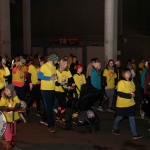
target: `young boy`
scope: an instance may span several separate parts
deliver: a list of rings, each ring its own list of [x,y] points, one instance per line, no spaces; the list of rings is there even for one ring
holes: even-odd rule
[[[14,87],[12,84],[10,84],[6,86],[4,92],[3,90],[2,96],[0,102],[0,109],[4,114],[6,118],[7,124],[7,126],[6,131],[4,135],[6,143],[5,144],[6,150],[10,150],[10,143],[12,140],[12,136],[15,136],[16,134],[16,121],[19,120],[20,117],[19,116],[18,111],[15,111],[12,109],[16,108],[20,108],[20,106],[21,104],[19,99],[15,92]],[[14,135],[12,135],[12,126],[13,128],[12,123],[14,121],[15,121],[14,124]]]
[[[80,95],[81,86],[86,83],[85,75],[83,74],[82,73],[83,69],[83,65],[82,64],[78,64],[76,67],[77,73],[73,76],[75,84],[77,87],[76,92],[77,90],[78,99]]]

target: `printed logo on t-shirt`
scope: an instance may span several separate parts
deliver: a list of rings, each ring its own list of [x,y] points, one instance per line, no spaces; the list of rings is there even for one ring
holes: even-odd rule
[[[82,86],[84,82],[83,82],[82,78],[79,82],[80,82],[80,86]]]
[[[61,79],[61,83],[63,84],[66,83],[66,76],[64,74]]]
[[[112,79],[115,74],[114,71],[110,70],[108,73],[108,76],[110,77],[110,81]]]

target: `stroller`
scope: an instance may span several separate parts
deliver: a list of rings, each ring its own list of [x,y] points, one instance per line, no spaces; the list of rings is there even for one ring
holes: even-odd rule
[[[66,121],[65,126],[67,130],[71,129],[73,123],[78,126],[88,125],[87,126],[87,132],[92,132],[92,127],[94,127],[94,130],[97,131],[100,129],[100,122],[99,118],[96,113],[95,109],[93,107],[94,103],[98,100],[100,93],[101,95],[100,91],[93,87],[90,83],[85,83],[87,84],[82,85],[80,93],[80,98],[75,98],[71,96],[67,93],[67,97],[71,102],[71,106],[68,121]],[[75,114],[74,111],[74,110],[76,110]],[[77,87],[76,88],[79,90]]]

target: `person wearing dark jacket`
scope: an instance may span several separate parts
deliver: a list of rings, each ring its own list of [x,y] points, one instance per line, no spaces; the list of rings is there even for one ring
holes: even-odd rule
[[[78,65],[77,56],[73,56],[72,58],[72,62],[70,66],[70,71],[72,75],[72,76],[77,73],[76,68],[77,63]]]

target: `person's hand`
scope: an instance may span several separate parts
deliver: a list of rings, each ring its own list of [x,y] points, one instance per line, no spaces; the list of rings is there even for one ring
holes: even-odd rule
[[[41,84],[41,81],[39,81],[35,84]]]
[[[73,83],[72,85],[74,88],[75,84],[75,83]]]
[[[33,87],[32,83],[30,83],[29,86],[30,87],[30,91],[31,91]]]
[[[134,98],[135,97],[135,93],[131,93],[131,97]]]
[[[55,80],[55,77],[53,76],[49,79],[53,81]]]

